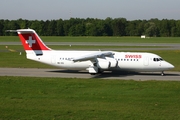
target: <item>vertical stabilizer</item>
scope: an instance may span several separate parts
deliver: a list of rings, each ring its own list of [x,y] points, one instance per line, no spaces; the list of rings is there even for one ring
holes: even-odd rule
[[[36,51],[37,51],[52,50],[46,46],[38,35],[34,30],[30,29],[18,29],[20,30],[16,30],[18,34],[24,48],[24,49],[26,52],[31,50]]]

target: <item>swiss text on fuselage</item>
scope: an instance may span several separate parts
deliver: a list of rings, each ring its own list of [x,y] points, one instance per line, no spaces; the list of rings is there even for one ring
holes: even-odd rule
[[[125,58],[142,58],[142,55],[125,55]]]

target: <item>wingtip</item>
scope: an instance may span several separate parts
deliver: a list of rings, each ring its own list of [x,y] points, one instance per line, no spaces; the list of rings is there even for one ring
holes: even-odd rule
[[[12,32],[25,31],[34,31],[34,30],[29,28],[27,29],[23,29],[11,30],[5,30],[5,32]]]
[[[6,30],[6,32],[17,32],[17,30]]]

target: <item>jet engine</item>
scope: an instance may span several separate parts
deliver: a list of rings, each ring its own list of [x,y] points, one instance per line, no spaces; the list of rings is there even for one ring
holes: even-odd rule
[[[106,60],[110,62],[110,67],[112,68],[117,67],[118,63],[118,61],[113,58],[107,57],[106,56]]]
[[[101,69],[105,69],[103,70],[108,69],[109,69],[111,65],[111,64],[108,60],[99,58],[97,60],[97,67]]]

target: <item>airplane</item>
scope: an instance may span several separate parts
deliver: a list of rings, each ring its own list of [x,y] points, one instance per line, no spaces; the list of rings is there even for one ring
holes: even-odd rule
[[[8,30],[8,32],[17,32],[18,35],[21,41],[25,51],[27,59],[33,60],[39,62],[54,66],[60,68],[71,70],[87,70],[91,75],[95,75],[96,74],[101,73],[104,71],[118,71],[141,72],[161,72],[162,77],[164,75],[164,71],[174,68],[174,66],[161,58],[161,57],[157,55],[152,53],[142,52],[127,52],[105,51],[89,51],[65,50],[54,50],[46,46],[39,36],[38,35],[35,30],[31,29],[20,29],[16,30]]]

